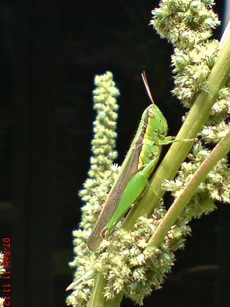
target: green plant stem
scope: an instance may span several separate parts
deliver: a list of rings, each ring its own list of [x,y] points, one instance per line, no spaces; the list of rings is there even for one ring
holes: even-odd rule
[[[176,138],[181,140],[186,139],[194,139],[203,126],[206,122],[210,114],[211,108],[216,100],[218,92],[225,84],[229,75],[230,69],[230,37],[227,38],[221,50],[218,58],[212,70],[208,79],[208,90],[200,93],[196,99],[191,109]],[[167,180],[173,179],[181,164],[185,159],[193,144],[193,142],[185,142],[174,142],[167,153],[162,162],[154,174],[150,182],[150,185],[143,196],[139,201],[138,205],[134,206],[124,223],[122,224],[125,229],[131,230],[136,220],[140,216],[148,216],[152,213],[153,209],[157,207],[164,193],[164,191],[160,188],[164,179],[169,179]]]
[[[89,303],[88,301],[87,307],[101,307],[105,306],[105,299],[103,295],[104,285],[105,287],[105,281],[103,277],[100,273],[97,273],[96,275],[95,282],[90,298]]]
[[[123,295],[121,292],[120,294],[116,296],[114,300],[110,301],[107,301],[105,305],[105,307],[119,307],[123,297]]]
[[[123,298],[123,294],[121,294],[117,295],[115,299],[106,301],[105,297],[103,295],[105,283],[105,280],[102,274],[98,273],[97,273],[93,290],[89,301],[87,305],[87,307],[119,307],[122,299]]]
[[[152,246],[159,247],[167,233],[173,225],[180,214],[193,195],[194,191],[198,188],[199,184],[204,181],[208,173],[214,168],[218,161],[227,155],[230,150],[230,130],[227,135],[219,142],[209,155],[203,162],[197,170],[192,178],[188,183],[179,196],[174,202],[164,217],[151,238],[149,242],[147,247]]]

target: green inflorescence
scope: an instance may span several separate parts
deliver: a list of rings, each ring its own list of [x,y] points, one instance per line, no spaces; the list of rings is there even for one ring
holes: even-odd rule
[[[213,30],[219,23],[217,16],[212,10],[215,1],[186,1],[182,0],[174,1],[161,1],[160,8],[154,10],[151,23],[162,37],[166,38],[174,45],[174,53],[172,57],[172,63],[175,83],[175,87],[172,92],[175,94],[185,107],[191,107],[198,94],[202,91],[208,91],[207,81],[209,74],[215,63],[219,50],[219,42],[215,40],[209,40]],[[207,123],[203,128],[199,135],[200,141],[195,143],[194,147],[189,156],[191,161],[183,163],[177,177],[174,181],[165,181],[164,188],[172,193],[176,198],[180,192],[210,152],[206,145],[207,143],[216,144],[229,132],[229,121],[230,107],[229,102],[230,94],[229,87],[225,87],[219,91],[216,103],[213,105],[211,113]],[[230,196],[230,174],[228,165],[226,159],[222,159],[216,166],[214,170],[208,175],[205,181],[201,184],[185,210],[185,217],[188,221],[193,217],[208,213],[212,211],[216,208],[215,201],[225,202],[229,202]]]
[[[169,0],[160,2],[160,7],[152,11],[153,16],[151,23],[160,35],[162,37],[167,39],[174,47],[174,54],[172,57],[172,61],[175,83],[173,94],[177,96],[185,106],[191,106],[195,98],[200,91],[207,89],[207,78],[215,62],[218,50],[218,42],[214,40],[209,40],[213,29],[220,24],[216,15],[211,9],[215,1],[205,1]]]
[[[78,230],[73,231],[74,242],[74,249],[75,257],[69,266],[76,268],[75,281],[82,277],[88,271],[92,270],[92,265],[95,261],[95,256],[87,249],[86,240],[100,211],[101,207],[114,180],[118,170],[117,166],[112,164],[117,155],[115,148],[115,140],[117,136],[116,131],[116,124],[118,107],[116,99],[120,94],[113,80],[113,76],[111,72],[107,72],[103,75],[95,77],[95,84],[96,88],[93,92],[94,109],[96,110],[96,118],[93,124],[93,130],[94,136],[92,142],[92,155],[90,161],[90,169],[88,173],[88,178],[84,184],[84,188],[78,193],[85,204],[82,209],[82,220]],[[67,297],[67,305],[78,306],[85,306],[89,298],[91,289],[93,285],[93,280],[89,279],[79,284],[71,294]]]

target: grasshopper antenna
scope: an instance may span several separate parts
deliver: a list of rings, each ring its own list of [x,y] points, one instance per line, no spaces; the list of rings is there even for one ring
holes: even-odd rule
[[[147,92],[150,99],[153,104],[154,104],[154,102],[151,92],[149,84],[147,78],[145,71],[144,70],[141,74],[142,78],[143,81]]]

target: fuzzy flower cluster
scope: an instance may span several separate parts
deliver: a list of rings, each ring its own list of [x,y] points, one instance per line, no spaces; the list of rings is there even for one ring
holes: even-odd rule
[[[186,223],[190,221],[193,217],[198,218],[203,214],[208,214],[217,208],[216,207],[215,202],[230,203],[230,171],[227,159],[225,158],[220,160],[211,172],[207,176],[204,182],[200,184],[196,192],[191,199],[185,208],[180,218]],[[204,147],[201,142],[196,143],[193,148],[193,149],[189,156],[191,160],[190,162],[184,162],[181,166],[181,168],[176,177],[174,181],[165,181],[164,186],[165,190],[170,191],[176,199],[180,194],[181,191],[186,185],[200,166],[201,164],[210,153],[210,150]]]
[[[152,11],[153,17],[151,23],[160,35],[162,37],[167,39],[174,45],[174,54],[172,57],[172,61],[175,83],[175,87],[172,92],[178,97],[185,106],[190,107],[199,92],[207,89],[207,78],[215,62],[218,50],[218,42],[214,40],[207,41],[212,34],[212,31],[219,23],[217,16],[211,9],[214,4],[213,0],[199,0],[195,1],[181,0],[164,0],[160,2],[160,7]]]
[[[228,87],[224,87],[219,91],[217,99],[211,110],[211,113],[207,123],[202,129],[199,135],[199,140],[195,143],[191,152],[188,157],[190,161],[188,162],[184,162],[174,181],[164,181],[164,189],[171,192],[176,199],[180,193],[181,189],[183,189],[192,177],[201,164],[210,153],[210,147],[216,144],[229,133],[230,125],[229,127],[230,105],[229,103],[230,99],[230,90]],[[188,223],[193,217],[199,217],[203,214],[207,214],[216,209],[215,202],[226,203],[230,203],[230,171],[227,159],[225,158],[218,162],[214,169],[208,174],[204,182],[200,184],[197,190],[184,210],[182,219]],[[209,147],[206,146],[210,143]]]
[[[117,89],[113,80],[113,76],[111,72],[107,72],[103,75],[95,77],[95,84],[96,88],[93,92],[93,100],[94,104],[93,107],[97,113],[96,118],[93,124],[93,132],[94,136],[91,143],[92,153],[90,160],[90,169],[88,173],[88,178],[84,184],[84,188],[80,191],[79,195],[84,203],[86,204],[82,209],[83,213],[82,222],[80,226],[87,230],[92,228],[92,223],[93,225],[101,208],[101,204],[105,201],[105,196],[110,188],[114,180],[113,174],[116,174],[117,170],[116,166],[111,165],[117,156],[117,152],[115,149],[115,144],[117,135],[116,132],[116,125],[118,106],[115,99],[120,95],[119,90]]]
[[[189,233],[190,230],[188,226],[179,227],[175,226],[171,229],[164,241],[159,248],[153,247],[147,247],[149,239],[167,211],[162,207],[158,207],[150,218],[140,217],[137,221],[133,230],[129,231],[118,227],[112,234],[111,242],[109,248],[103,253],[99,255],[94,267],[96,271],[100,272],[106,278],[106,285],[104,289],[104,295],[107,300],[113,300],[115,296],[121,293],[134,301],[137,305],[142,305],[144,297],[150,294],[153,289],[159,289],[165,278],[167,273],[170,272],[175,260],[174,251],[184,246],[184,235]]]
[[[151,22],[161,36],[168,39],[174,46],[174,54],[172,57],[172,61],[175,83],[175,87],[173,92],[181,101],[185,106],[190,107],[199,93],[202,91],[208,91],[208,77],[218,55],[219,42],[212,40],[208,40],[212,34],[212,30],[219,24],[217,17],[211,9],[215,2],[211,0],[195,1],[177,0],[173,1],[169,0],[162,0],[159,8],[153,11],[153,18]],[[216,102],[213,106],[207,123],[203,128],[199,135],[200,141],[195,144],[193,149],[189,156],[191,162],[184,162],[175,180],[173,181],[165,181],[163,188],[166,190],[171,191],[175,198],[177,197],[210,152],[206,145],[207,143],[216,144],[229,132],[230,98],[230,91],[228,85],[219,91]],[[183,214],[183,219],[188,221],[193,217],[200,217],[203,213],[207,214],[215,209],[215,201],[230,203],[230,171],[226,159],[222,159],[209,174],[204,182],[200,186],[188,205]]]
[[[116,125],[118,106],[115,99],[120,95],[119,90],[117,89],[113,80],[113,76],[111,72],[107,72],[103,75],[95,77],[95,84],[96,88],[93,92],[93,106],[96,111],[96,118],[93,125],[92,155],[90,161],[91,166],[88,175],[88,179],[84,182],[84,187],[79,194],[82,200],[85,204],[82,209],[82,219],[79,230],[73,231],[74,241],[74,248],[75,258],[69,265],[76,268],[75,281],[82,277],[85,273],[92,271],[92,265],[95,261],[95,256],[87,249],[86,240],[90,233],[100,211],[101,207],[105,200],[106,196],[114,181],[118,168],[112,164],[117,155],[115,149],[115,140],[117,136],[116,131]],[[78,306],[85,306],[88,300],[92,286],[92,280],[88,278],[85,284],[80,282],[73,293],[67,299],[67,305]]]

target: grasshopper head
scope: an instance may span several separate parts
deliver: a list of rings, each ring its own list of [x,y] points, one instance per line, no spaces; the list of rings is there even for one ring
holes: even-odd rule
[[[160,110],[155,104],[151,104],[146,110],[145,123],[146,121],[147,126],[146,131],[146,135],[150,137],[152,139],[154,139],[155,136],[155,139],[160,138],[158,139],[164,138],[167,134],[168,129],[167,122],[165,118]]]

